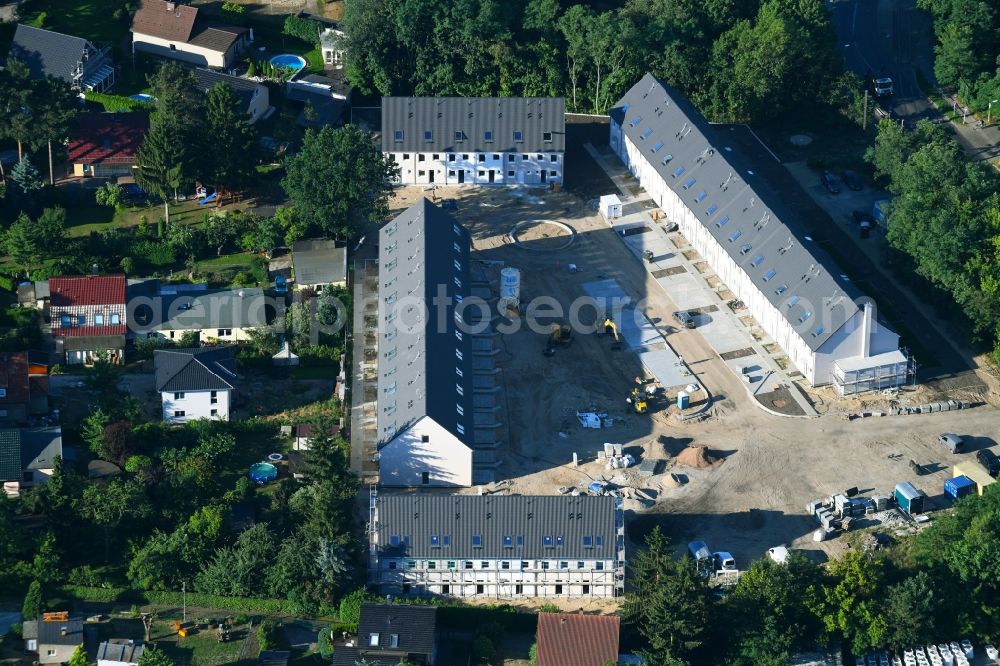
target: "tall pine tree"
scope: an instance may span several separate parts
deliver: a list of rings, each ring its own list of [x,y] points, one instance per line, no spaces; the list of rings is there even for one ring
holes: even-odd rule
[[[202,171],[203,177],[211,182],[219,189],[237,191],[246,185],[254,170],[255,133],[249,123],[249,118],[241,109],[241,102],[228,85],[220,83],[209,90],[206,104],[205,143],[213,148],[206,155],[206,163]]]
[[[152,118],[150,129],[139,150],[135,175],[136,182],[148,192],[160,197],[164,204],[164,221],[169,224],[169,205],[171,196],[176,196],[177,190],[182,184],[185,167],[184,131],[177,121],[161,111]]]

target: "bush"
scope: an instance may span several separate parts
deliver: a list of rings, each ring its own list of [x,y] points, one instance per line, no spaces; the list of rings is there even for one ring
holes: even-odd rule
[[[63,370],[60,364],[56,363],[50,367],[50,375],[58,375],[63,373]]]
[[[282,647],[285,642],[282,631],[281,624],[277,621],[269,618],[264,620],[258,627],[257,634],[258,643],[261,651],[274,649]]]
[[[251,273],[258,284],[265,287],[269,282],[268,262],[263,257],[255,255],[251,259]]]
[[[472,656],[478,661],[490,661],[496,654],[496,650],[491,640],[485,636],[479,636],[472,642]]]
[[[132,99],[126,96],[116,95],[94,92],[87,92],[85,95],[86,100],[102,106],[106,112],[134,112],[151,110],[153,107],[152,103]]]
[[[96,603],[123,603],[165,605],[180,605],[183,601],[181,592],[163,591],[147,591],[124,588],[104,588],[74,585],[64,585],[54,589],[55,594],[67,600]],[[293,610],[287,600],[275,599],[232,597],[193,593],[188,592],[186,596],[188,605],[201,607],[271,615],[294,615]]]
[[[155,267],[164,267],[173,265],[176,261],[174,250],[169,244],[160,242],[144,241],[140,241],[134,244],[132,254],[146,263]]]
[[[377,597],[368,591],[367,588],[362,587],[353,591],[341,599],[339,606],[338,620],[345,625],[353,627],[355,631],[359,622],[361,607],[364,603],[376,601]]]
[[[318,21],[291,15],[286,18],[283,28],[283,33],[314,45],[320,45],[320,33],[324,26]]]

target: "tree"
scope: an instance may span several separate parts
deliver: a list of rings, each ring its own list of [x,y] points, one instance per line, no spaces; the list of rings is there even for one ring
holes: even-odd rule
[[[107,182],[95,192],[95,197],[97,205],[102,206],[112,207],[117,210],[123,208],[125,203],[125,192],[123,187],[111,182]]]
[[[38,100],[33,99],[34,86],[29,70],[25,64],[15,59],[9,59],[0,75],[0,135],[15,140],[18,146],[18,161],[24,161],[23,143],[28,143],[30,149],[39,146],[38,127],[34,112],[33,103]]]
[[[242,110],[242,103],[229,86],[221,83],[208,90],[206,106],[205,143],[213,148],[206,153],[207,163],[202,176],[217,187],[230,191],[238,191],[248,183],[254,173],[256,136],[247,116]]]
[[[885,646],[900,651],[906,646],[918,644],[927,637],[935,635],[935,616],[938,610],[930,576],[926,571],[920,571],[901,582],[888,588],[884,610],[887,627]]]
[[[91,452],[100,457],[103,444],[104,430],[106,426],[110,423],[110,418],[99,408],[90,413],[82,422],[81,427],[81,437],[88,445]]]
[[[496,650],[490,638],[486,636],[478,636],[473,640],[472,647],[472,655],[479,663],[489,662],[496,654]]]
[[[244,231],[239,240],[240,246],[245,250],[256,253],[262,253],[269,258],[276,247],[282,243],[283,231],[276,217],[261,217],[253,215],[245,216],[246,224]]]
[[[859,551],[850,551],[833,563],[829,570],[832,578],[822,589],[822,594],[812,601],[813,611],[819,618],[828,636],[841,633],[855,654],[860,654],[869,649],[884,646],[887,629],[887,621],[882,611],[885,571],[884,560],[871,557]]]
[[[29,586],[23,601],[21,614],[24,621],[37,619],[41,615],[43,606],[43,600],[41,584],[37,579],[31,582]]]
[[[32,221],[27,214],[22,213],[7,231],[3,238],[4,250],[28,273],[45,259],[58,253],[65,236],[65,210],[61,208],[44,209],[36,221]]]
[[[131,425],[126,421],[116,421],[105,426],[102,435],[100,454],[103,459],[117,464],[122,465],[131,451]]]
[[[322,658],[327,662],[331,661],[335,650],[333,631],[332,626],[324,626],[317,632],[317,651]]]
[[[320,538],[318,545],[315,561],[318,572],[317,581],[333,594],[341,589],[350,576],[351,570],[347,555],[341,547],[325,538]]]
[[[50,183],[54,185],[54,177],[52,145],[54,141],[61,142],[68,136],[72,123],[79,111],[80,105],[78,96],[65,81],[50,75],[34,81],[32,88],[33,97],[38,100],[35,104],[37,110],[38,131],[47,143]]]
[[[44,185],[40,173],[34,165],[28,158],[24,156],[14,167],[11,171],[11,178],[10,193],[13,199],[20,203],[22,210],[37,212],[37,201],[38,193]]]
[[[146,644],[143,653],[139,659],[138,666],[174,666],[174,662],[159,648],[156,645]]]
[[[84,383],[87,389],[96,394],[99,407],[104,413],[111,414],[118,413],[121,407],[121,395],[120,386],[122,369],[111,362],[106,354],[101,354],[85,372]]]
[[[76,646],[72,654],[68,663],[69,666],[88,666],[89,660],[86,652],[82,644]]]
[[[111,534],[127,519],[137,519],[149,515],[152,509],[146,490],[138,480],[118,477],[104,485],[87,486],[83,492],[83,514],[104,530],[105,542],[105,560],[110,562]]]
[[[252,596],[266,594],[266,577],[261,574],[267,570],[275,557],[276,545],[273,534],[266,523],[258,523],[241,533],[233,547],[225,547],[218,549],[212,560],[204,565],[196,577],[195,588],[204,593],[228,596]]]
[[[350,625],[356,627],[360,620],[360,615],[362,604],[373,602],[379,599],[364,587],[360,587],[343,597],[340,602],[338,612],[338,618],[342,624]]]
[[[711,608],[711,598],[705,577],[701,576],[689,558],[674,559],[670,553],[668,540],[657,526],[646,538],[646,549],[632,557],[633,591],[625,596],[624,619],[634,625],[646,640],[650,648],[640,652],[651,666],[682,663],[698,654],[707,636],[708,619]]]
[[[44,584],[55,582],[60,579],[60,557],[56,545],[56,538],[52,532],[47,532],[43,538],[34,556],[32,565],[34,580]]]
[[[285,160],[286,175],[281,183],[304,222],[311,228],[338,238],[351,237],[362,218],[371,222],[381,221],[388,213],[388,203],[393,181],[398,177],[399,168],[384,156],[371,140],[371,135],[352,124],[336,129],[326,125],[318,131],[306,130],[301,152]]]
[[[184,131],[177,119],[166,115],[165,111],[160,110],[154,117],[137,155],[137,165],[134,171],[136,181],[144,190],[161,198],[164,205],[164,220],[169,224],[170,212],[169,205],[171,196],[176,196],[176,191],[184,181],[185,168]]]

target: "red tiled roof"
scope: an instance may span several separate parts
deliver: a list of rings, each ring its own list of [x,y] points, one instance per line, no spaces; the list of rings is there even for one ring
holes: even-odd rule
[[[126,325],[108,325],[106,326],[93,326],[56,328],[52,330],[52,335],[56,337],[92,337],[118,335],[126,335]]]
[[[78,117],[68,145],[68,161],[72,164],[131,164],[136,162],[138,150],[148,130],[149,124],[148,114],[141,112],[130,113],[83,113]]]
[[[132,33],[147,35],[175,42],[188,42],[198,14],[198,8],[174,2],[167,2],[163,0],[142,0],[134,16],[131,28]]]
[[[538,617],[537,640],[537,666],[602,666],[609,661],[617,663],[618,657],[620,620],[619,616],[552,613],[542,613]]]
[[[0,404],[13,404],[27,402],[30,397],[27,353],[8,353],[0,354],[0,388],[5,390],[4,396],[0,398]]]
[[[125,292],[125,275],[102,275],[100,276],[79,276],[55,277],[49,279],[50,293],[50,305],[54,307],[64,307],[94,305],[124,305],[126,301]],[[101,327],[102,330],[109,327]]]

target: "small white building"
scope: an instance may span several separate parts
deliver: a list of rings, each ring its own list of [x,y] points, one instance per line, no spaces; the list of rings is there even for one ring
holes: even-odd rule
[[[400,167],[399,184],[483,185],[561,185],[563,181],[565,142],[564,98],[547,98],[382,97],[382,151]]]
[[[442,596],[514,599],[525,597],[616,598],[623,592],[625,557],[624,519],[621,501],[611,496],[440,495],[422,494],[384,495],[377,496],[371,507],[368,573],[369,583],[381,593],[396,596]]]
[[[163,420],[170,423],[182,423],[198,419],[229,420],[234,396],[237,377],[233,347],[212,347],[195,349],[155,350],[154,355],[155,379],[156,390],[161,396]]]
[[[785,351],[789,360],[812,386],[830,385],[841,395],[905,384],[912,375],[912,364],[899,347],[899,336],[876,318],[874,303],[835,268],[831,259],[800,230],[790,211],[737,152],[722,139],[689,101],[648,73],[610,111],[610,145],[648,194],[737,297],[769,336]]]
[[[320,33],[320,45],[324,64],[327,68],[340,69],[343,67],[345,52],[344,45],[345,33],[336,27],[326,27]]]

